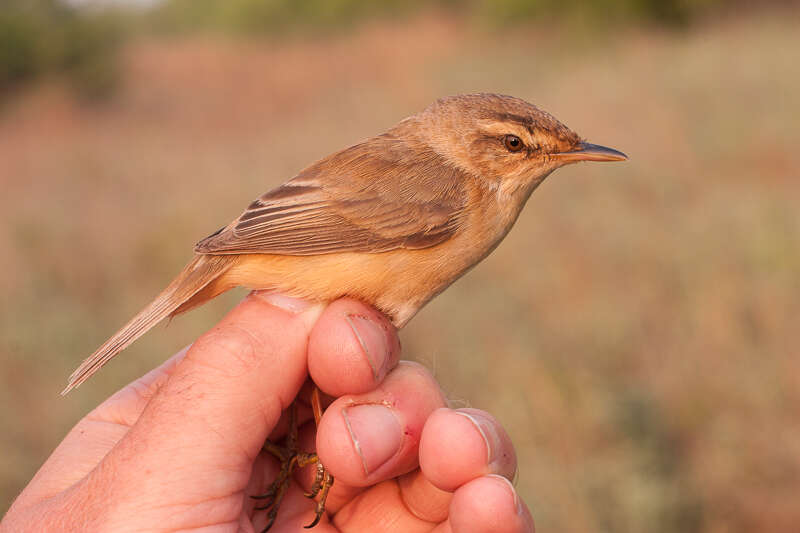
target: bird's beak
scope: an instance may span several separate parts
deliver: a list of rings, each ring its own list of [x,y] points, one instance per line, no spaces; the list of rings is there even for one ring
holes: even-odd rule
[[[598,145],[591,144],[583,142],[579,144],[574,150],[552,154],[551,158],[559,162],[568,163],[583,161],[601,161],[599,162],[622,161],[627,160],[627,156],[623,153],[614,149]]]

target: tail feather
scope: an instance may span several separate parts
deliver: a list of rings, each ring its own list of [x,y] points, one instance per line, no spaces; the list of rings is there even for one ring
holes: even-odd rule
[[[60,394],[64,395],[84,382],[115,356],[163,319],[170,315],[186,302],[225,272],[232,265],[231,256],[198,255],[182,271],[156,298],[102,345],[73,372],[66,387]]]

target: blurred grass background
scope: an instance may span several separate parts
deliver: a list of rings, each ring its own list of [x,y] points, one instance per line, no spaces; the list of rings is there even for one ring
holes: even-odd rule
[[[519,490],[533,510],[540,531],[677,532],[798,531],[800,482],[800,215],[800,98],[800,7],[791,2],[613,0],[599,3],[545,0],[370,2],[354,0],[327,2],[176,0],[135,5],[3,0],[0,4],[0,235],[4,274],[0,279],[0,510],[4,510],[69,428],[94,405],[210,327],[242,294],[229,296],[151,332],[79,391],[62,400],[58,395],[71,369],[163,287],[191,256],[191,245],[237,215],[248,202],[321,156],[381,131],[442,95],[477,91],[508,92],[540,105],[590,140],[624,150],[632,159],[623,165],[574,165],[558,172],[535,193],[515,228],[491,257],[429,305],[402,333],[405,355],[431,367],[456,402],[490,410],[508,427],[520,458]]]

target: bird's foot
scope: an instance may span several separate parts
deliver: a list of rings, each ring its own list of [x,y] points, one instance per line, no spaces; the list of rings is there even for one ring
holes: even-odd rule
[[[263,449],[275,457],[280,463],[281,467],[276,478],[263,494],[250,496],[252,498],[265,501],[253,509],[267,511],[267,523],[261,533],[266,533],[272,526],[277,516],[278,510],[287,491],[294,472],[297,468],[301,468],[314,464],[316,465],[316,474],[309,491],[304,493],[306,497],[317,500],[315,507],[315,519],[304,528],[312,528],[318,524],[325,511],[325,506],[328,493],[334,481],[333,477],[321,463],[316,453],[303,452],[299,450],[297,434],[297,425],[296,406],[293,402],[289,409],[289,431],[282,446],[269,441],[265,443]],[[321,416],[321,409],[319,403],[319,394],[316,388],[312,394],[312,406],[317,424]]]
[[[316,453],[308,453],[267,442],[263,448],[276,457],[281,463],[281,467],[277,477],[263,494],[250,496],[255,499],[265,500],[254,509],[267,511],[267,523],[261,533],[264,533],[269,530],[274,522],[283,499],[289,486],[293,473],[296,469],[315,464],[316,468],[316,476],[309,491],[304,493],[306,497],[313,499],[319,497],[315,506],[315,519],[305,528],[311,528],[317,525],[325,511],[325,505],[328,493],[333,483],[333,477],[320,462]]]

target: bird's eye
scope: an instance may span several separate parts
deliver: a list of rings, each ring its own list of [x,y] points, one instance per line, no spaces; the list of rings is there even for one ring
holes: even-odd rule
[[[520,151],[523,147],[523,142],[518,136],[509,134],[504,136],[503,142],[506,149],[512,152],[516,152]]]

